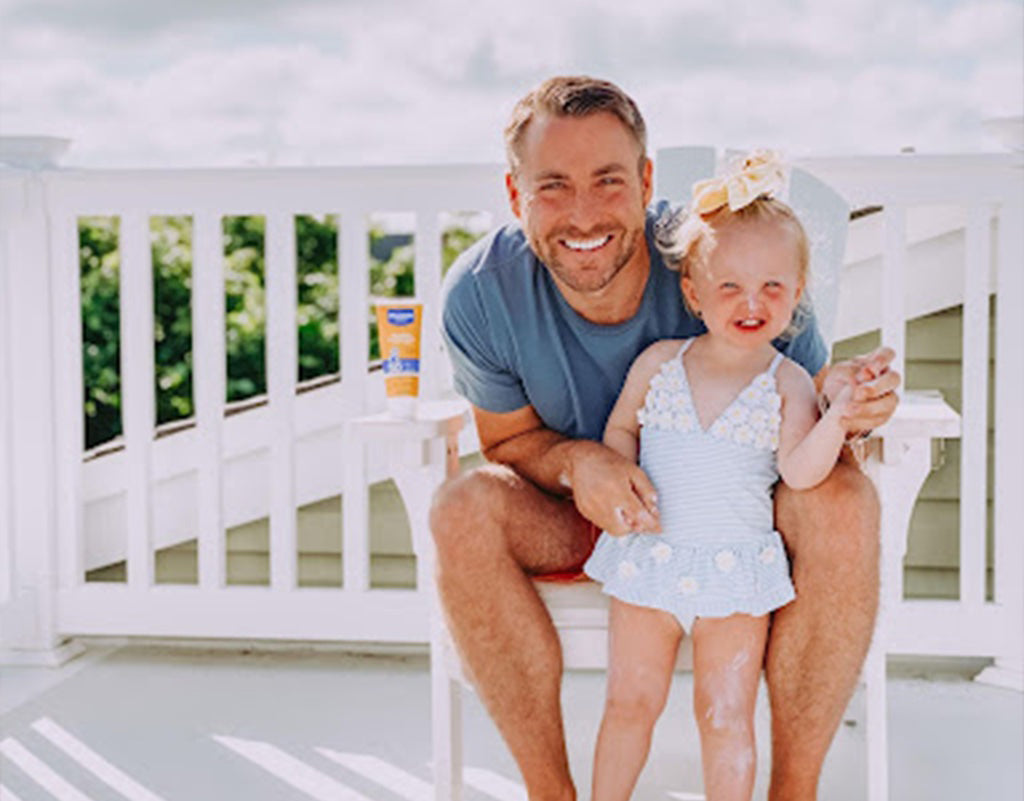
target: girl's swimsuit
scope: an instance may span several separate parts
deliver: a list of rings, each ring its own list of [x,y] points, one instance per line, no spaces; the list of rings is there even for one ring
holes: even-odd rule
[[[694,339],[686,339],[677,355],[664,363],[650,381],[643,408],[637,412],[640,427],[640,464],[657,490],[662,533],[602,534],[584,568],[588,576],[604,583],[604,592],[628,603],[667,610],[689,631],[696,617],[724,617],[737,613],[761,616],[790,602],[795,596],[782,539],[773,526],[772,490],[778,479],[776,461],[781,415],[775,373],[784,355],[778,353],[767,370],[755,377],[706,430],[701,427],[688,383],[682,356]]]

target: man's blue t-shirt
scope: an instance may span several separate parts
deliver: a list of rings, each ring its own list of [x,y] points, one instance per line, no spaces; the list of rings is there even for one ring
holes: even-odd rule
[[[631,319],[615,325],[592,324],[572,309],[532,250],[521,228],[515,223],[492,232],[462,254],[446,276],[443,292],[442,331],[453,367],[455,389],[478,408],[502,414],[531,405],[546,427],[571,438],[601,439],[605,423],[623,385],[632,360],[650,344],[660,339],[693,337],[705,331],[703,323],[685,310],[677,272],[666,267],[653,242],[653,222],[660,207],[647,212],[646,234],[652,266],[639,309]],[[812,317],[791,340],[775,340],[776,347],[814,375],[827,363],[827,350]]]

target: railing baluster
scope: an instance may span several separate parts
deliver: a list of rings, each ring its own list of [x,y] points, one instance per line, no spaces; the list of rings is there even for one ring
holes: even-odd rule
[[[221,218],[213,212],[204,211],[193,216],[193,265],[192,274],[193,296],[193,352],[196,424],[198,437],[198,540],[199,584],[206,589],[221,588],[225,582],[225,538],[223,504],[223,434],[226,394],[225,297]]]
[[[421,348],[420,393],[422,398],[436,398],[439,389],[440,363],[442,356],[439,332],[440,313],[441,251],[442,246],[439,215],[434,209],[428,209],[417,212],[415,240],[415,277],[416,295],[423,305]]]
[[[990,208],[984,204],[969,208],[965,246],[965,269],[964,273],[962,407],[960,522],[960,603],[972,606],[981,605],[985,598],[987,506],[986,498],[987,482],[988,406],[987,401],[989,369],[989,299],[991,250],[990,239]]]
[[[346,417],[356,416],[365,409],[369,342],[366,322],[369,278],[368,228],[365,210],[355,205],[343,208],[340,223],[339,276],[342,364],[342,392],[349,410]],[[343,494],[343,535],[342,539],[343,585],[345,592],[361,592],[369,587],[369,537],[368,490],[365,472],[351,473],[361,469],[364,460],[353,455],[345,459],[345,486],[350,489]],[[344,447],[349,448],[353,445],[346,435]]]
[[[350,205],[342,209],[339,222],[339,327],[341,362],[342,393],[351,414],[359,414],[365,407],[365,395],[369,340],[366,322],[369,285],[369,248],[366,210],[357,205]]]
[[[885,219],[881,308],[882,312],[882,343],[892,348],[896,352],[892,367],[905,377],[906,350],[905,285],[906,261],[906,209],[902,206],[887,205],[884,214]]]
[[[121,217],[120,253],[121,387],[123,428],[127,462],[126,516],[128,541],[127,554],[128,583],[135,590],[143,591],[153,585],[154,555],[152,548],[151,454],[155,420],[153,293],[153,277],[148,216],[132,210]]]
[[[12,289],[13,277],[9,280],[9,275],[13,270],[13,251],[6,230],[0,227],[0,605],[6,604],[10,600],[15,582],[15,554],[13,514],[13,489],[12,485],[13,465],[13,443],[10,431],[13,426],[13,393],[14,389],[13,372],[8,345],[13,339],[11,316],[8,305],[13,295]]]
[[[84,553],[85,549],[82,513],[82,458],[85,436],[84,416],[83,335],[81,305],[78,220],[72,213],[55,215],[51,258],[54,265],[53,296],[56,343],[60,345],[54,349],[55,412],[58,423],[56,427],[56,494],[63,501],[57,505],[60,585],[66,588],[76,587],[85,581]]]
[[[295,394],[297,381],[296,280],[295,219],[293,215],[276,212],[268,216],[266,228],[267,378],[270,419],[270,469],[271,473],[270,544],[271,585],[277,591],[288,591],[296,586],[298,557],[296,523],[297,508],[295,486],[294,427]]]
[[[1024,204],[1018,194],[1016,201],[1003,206],[999,222],[998,253],[998,297],[997,308],[995,408],[997,437],[994,457],[995,600],[1010,610],[1017,624],[1009,629],[1016,632],[1017,657],[1020,661],[1024,610],[1024,584],[1021,580],[1021,566],[1024,562],[1024,537],[1020,526],[1024,516],[1024,495],[1021,491],[1021,481],[1024,477],[1024,418],[1021,414],[1021,400],[1024,396],[1024,316],[1020,311],[1024,298],[1024,233],[1019,222],[1024,218]]]

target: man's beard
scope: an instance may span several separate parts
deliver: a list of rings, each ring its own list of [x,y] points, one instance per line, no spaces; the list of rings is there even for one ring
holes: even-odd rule
[[[554,234],[545,239],[541,248],[541,242],[534,242],[534,249],[540,256],[542,261],[560,282],[576,293],[584,293],[597,292],[609,285],[615,277],[630,261],[636,253],[641,233],[639,230],[628,231],[622,228],[616,228],[612,230],[599,231],[580,238],[575,235]],[[592,239],[611,232],[616,235],[611,244],[618,248],[609,266],[601,271],[584,270],[568,266],[560,259],[561,239]],[[607,256],[602,252],[597,256],[603,259]],[[586,253],[577,256],[585,261]]]

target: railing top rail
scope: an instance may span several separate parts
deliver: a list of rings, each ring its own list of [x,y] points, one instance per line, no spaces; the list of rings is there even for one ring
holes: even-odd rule
[[[23,171],[0,171],[0,189],[14,190],[38,176],[55,211],[77,214],[118,214],[129,209],[151,215],[214,211],[226,214],[289,212],[327,213],[351,211],[422,212],[495,211],[506,206],[501,165],[434,165],[402,167],[343,167],[309,168],[100,170],[59,169],[31,173]]]
[[[341,210],[422,211],[505,210],[504,165],[493,163],[388,166],[267,167],[158,169],[47,169],[32,171],[0,167],[0,189],[16,187],[32,179],[41,180],[56,207],[81,214],[117,213],[126,207],[152,214],[169,214],[205,210],[244,214],[280,210],[320,213]],[[1024,163],[1019,153],[980,153],[976,154],[808,157],[793,161],[835,187],[853,205],[1019,202]]]

